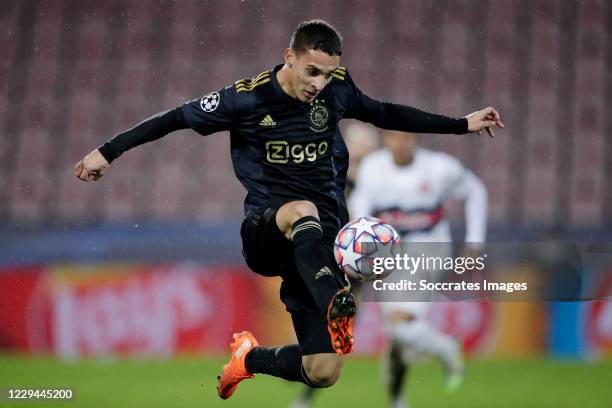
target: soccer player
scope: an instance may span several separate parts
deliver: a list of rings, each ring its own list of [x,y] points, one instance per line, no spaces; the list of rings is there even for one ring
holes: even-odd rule
[[[291,315],[298,343],[277,348],[261,347],[251,332],[236,333],[231,348],[231,359],[224,367],[218,383],[218,395],[225,400],[232,395],[241,381],[261,373],[304,383],[312,387],[329,387],[337,381],[342,367],[342,355],[351,352],[353,345],[352,328],[355,311],[355,302],[334,259],[332,248],[336,233],[348,217],[343,193],[348,160],[348,153],[339,133],[338,121],[344,118],[355,118],[384,128],[427,133],[451,133],[460,134],[503,126],[497,111],[489,107],[462,118],[452,118],[424,112],[410,107],[376,101],[363,94],[353,81],[347,69],[340,65],[341,37],[332,26],[320,19],[298,24],[284,55],[284,63],[249,79],[244,79],[173,109],[154,115],[94,150],[75,165],[74,174],[83,181],[96,181],[107,172],[110,164],[124,152],[140,144],[158,139],[175,130],[190,128],[203,135],[225,130],[230,130],[232,161],[236,175],[247,191],[241,232],[244,259],[252,270],[262,275],[282,277],[280,297]]]
[[[450,226],[444,214],[443,204],[450,198],[465,200],[466,233],[465,240],[466,252],[478,251],[485,239],[487,212],[487,191],[481,180],[450,155],[418,147],[417,134],[389,131],[383,134],[384,148],[364,158],[360,167],[355,190],[350,201],[352,216],[375,216],[394,226],[400,235],[402,242],[431,242],[438,243],[427,248],[431,252],[436,251],[435,255],[444,257],[452,255]],[[435,356],[442,362],[446,372],[446,389],[452,392],[460,385],[463,373],[462,366],[461,347],[455,339],[440,332],[426,321],[425,316],[430,304],[423,302],[383,302],[382,307],[390,341],[386,367],[391,406],[395,408],[406,407],[405,399],[402,393],[405,375],[410,362],[424,354]]]

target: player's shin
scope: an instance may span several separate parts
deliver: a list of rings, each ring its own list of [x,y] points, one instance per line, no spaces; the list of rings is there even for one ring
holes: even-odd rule
[[[322,231],[320,222],[316,217],[306,216],[296,221],[292,226],[291,238],[293,243],[296,266],[299,273],[313,297],[319,310],[325,314],[333,297],[345,286],[343,275],[336,263],[332,252],[326,247],[322,237]]]
[[[352,351],[354,342],[352,333],[356,308],[354,298],[348,289],[344,287],[346,280],[334,258],[331,248],[327,248],[322,238],[322,230],[318,218],[307,216],[296,221],[292,226],[291,238],[293,243],[296,268],[314,299],[316,305],[320,312],[326,319],[333,349],[337,354],[346,354]]]

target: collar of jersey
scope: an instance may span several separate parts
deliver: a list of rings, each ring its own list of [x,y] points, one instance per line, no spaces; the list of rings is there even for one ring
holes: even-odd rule
[[[278,71],[282,68],[284,64],[280,64],[272,68],[270,78],[274,88],[276,92],[280,97],[289,102],[297,103],[302,104],[303,102],[296,98],[294,98],[289,95],[284,91],[279,83],[276,75]]]

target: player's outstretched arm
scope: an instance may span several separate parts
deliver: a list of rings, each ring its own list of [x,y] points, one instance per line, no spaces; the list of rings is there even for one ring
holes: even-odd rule
[[[384,129],[418,133],[461,134],[472,132],[479,132],[484,128],[493,137],[492,127],[496,126],[500,128],[504,127],[499,114],[494,108],[489,107],[460,118],[454,118],[419,110],[409,106],[377,101],[359,93],[359,97],[355,97],[356,102],[352,109],[346,117],[350,117],[367,122]]]
[[[344,118],[354,118],[366,122],[371,123],[375,126],[383,129],[417,133],[462,134],[473,132],[479,133],[482,129],[486,129],[489,134],[493,136],[493,127],[503,128],[504,126],[496,109],[491,106],[460,118],[449,117],[420,110],[409,106],[375,100],[364,94],[355,84],[347,71],[345,78],[346,90],[346,108]]]
[[[181,107],[171,110],[159,113],[147,119],[130,129],[118,135],[90,153],[77,163],[74,168],[74,173],[76,177],[83,181],[97,181],[108,171],[110,164],[124,152],[134,147],[160,138],[173,131],[188,128]]]
[[[497,110],[492,107],[487,107],[487,108],[474,112],[466,116],[468,123],[468,131],[480,134],[481,130],[485,129],[488,133],[490,137],[494,136],[493,128],[496,127],[503,129],[504,125]]]

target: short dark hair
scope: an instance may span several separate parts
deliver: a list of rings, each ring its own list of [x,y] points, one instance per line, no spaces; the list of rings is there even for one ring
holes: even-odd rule
[[[330,24],[322,20],[302,21],[296,28],[292,36],[290,43],[290,47],[298,54],[310,49],[322,51],[332,56],[341,56],[342,52],[342,38],[338,31]]]

